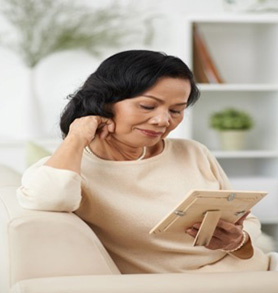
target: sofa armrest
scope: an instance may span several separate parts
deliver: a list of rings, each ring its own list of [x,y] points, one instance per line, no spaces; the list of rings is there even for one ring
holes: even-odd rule
[[[99,274],[119,274],[119,271],[101,243],[90,228],[78,217],[72,213],[45,212],[41,211],[26,210],[20,207],[16,198],[16,187],[2,187],[0,190],[0,234],[1,239],[0,252],[0,256],[1,262],[0,267],[0,292],[9,292],[3,289],[4,288],[2,284],[6,284],[6,288],[19,281],[34,278],[65,276],[90,275]]]
[[[113,293],[167,293],[171,292],[180,293],[193,293],[191,292],[206,293],[210,292],[217,293],[224,293],[246,292],[259,293],[263,292],[272,293],[276,293],[278,285],[277,272],[240,272],[236,273],[204,273],[198,274],[194,273],[170,274],[147,274],[127,275],[91,276],[69,277],[52,278],[28,280],[20,282],[13,287],[12,293],[65,293],[63,292],[72,293],[98,293],[102,292]]]

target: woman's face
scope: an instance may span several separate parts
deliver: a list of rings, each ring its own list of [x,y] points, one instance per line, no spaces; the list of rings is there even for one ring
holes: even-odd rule
[[[154,86],[138,97],[123,100],[114,104],[113,107],[115,127],[115,131],[111,136],[119,141],[134,146],[150,146],[154,145],[169,134],[174,129],[178,126],[183,119],[185,110],[191,89],[190,81],[179,78],[161,78]]]

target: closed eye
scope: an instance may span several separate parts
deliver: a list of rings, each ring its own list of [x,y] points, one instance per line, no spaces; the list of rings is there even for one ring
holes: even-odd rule
[[[171,110],[170,110],[171,113],[175,114],[179,114],[183,111]]]
[[[154,108],[155,107],[143,105],[140,105],[141,108],[147,110],[153,110]]]

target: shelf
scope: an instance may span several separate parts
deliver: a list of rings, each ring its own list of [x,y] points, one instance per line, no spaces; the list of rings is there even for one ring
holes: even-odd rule
[[[260,219],[261,224],[264,225],[277,225],[278,223],[278,218],[273,218],[275,219]]]
[[[278,91],[278,84],[198,84],[198,88],[202,91],[210,92],[211,91],[220,91],[218,92],[225,91],[238,91],[236,92],[243,91],[252,91],[256,92],[269,91],[269,92],[274,91]]]
[[[275,17],[268,16],[260,17],[244,15],[244,17],[228,16],[227,21],[221,17],[212,18],[208,17],[207,21],[199,20],[193,21],[197,26],[199,33],[202,38],[209,55],[212,59],[213,63],[221,77],[226,83],[221,85],[231,87],[232,90],[236,88],[250,90],[277,90],[277,86],[278,82],[277,77],[277,62],[276,53],[278,48],[277,39],[277,34],[278,18],[276,13]],[[194,66],[194,55],[192,60],[193,68],[198,66],[196,62]],[[206,78],[199,78],[200,82]],[[193,46],[193,54],[196,53]],[[207,67],[211,69],[208,62]],[[235,88],[232,84],[236,84]]]
[[[278,158],[278,151],[252,150],[246,150],[244,151],[212,151],[212,152],[216,158]]]
[[[260,14],[241,13],[237,14],[233,13],[227,13],[219,15],[192,15],[187,18],[192,22],[205,23],[257,23],[255,24],[263,23],[261,24],[267,23],[278,23],[278,20],[277,13],[272,12],[274,13],[258,13]]]
[[[264,227],[278,244],[278,130],[276,126],[278,122],[277,110],[278,106],[278,60],[277,56],[278,44],[277,40],[278,34],[278,13],[229,13],[222,15],[190,15],[186,27],[186,35],[185,40],[188,45],[185,59],[193,69],[196,80],[203,82],[211,80],[223,80],[223,83],[201,83],[197,85],[202,95],[200,101],[193,107],[188,125],[192,139],[199,141],[208,147],[219,162],[235,189],[244,190],[267,190],[268,196],[252,209],[254,214],[259,218]],[[235,107],[247,112],[254,118],[254,127],[248,134],[246,150],[238,151],[224,151],[219,148],[218,133],[209,127],[209,120],[212,113],[229,107]],[[202,42],[198,43],[193,29],[196,29]]]

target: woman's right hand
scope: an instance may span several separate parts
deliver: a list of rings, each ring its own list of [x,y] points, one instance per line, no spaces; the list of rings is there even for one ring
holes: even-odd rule
[[[67,136],[68,138],[72,137],[76,137],[83,142],[84,146],[84,147],[90,144],[90,142],[94,139],[96,135],[100,135],[98,136],[102,139],[108,138],[109,134],[114,132],[115,126],[114,122],[111,119],[99,116],[87,116],[79,118],[78,118],[73,121],[70,126],[68,135]]]
[[[95,137],[97,134],[102,140],[109,136],[110,133],[114,132],[115,127],[115,123],[110,119],[98,116],[84,116],[86,117],[77,118],[71,123],[69,131],[66,137],[58,148],[45,164],[46,165],[54,168],[70,170],[76,172],[80,174],[81,170],[81,164],[82,156],[84,149]]]

